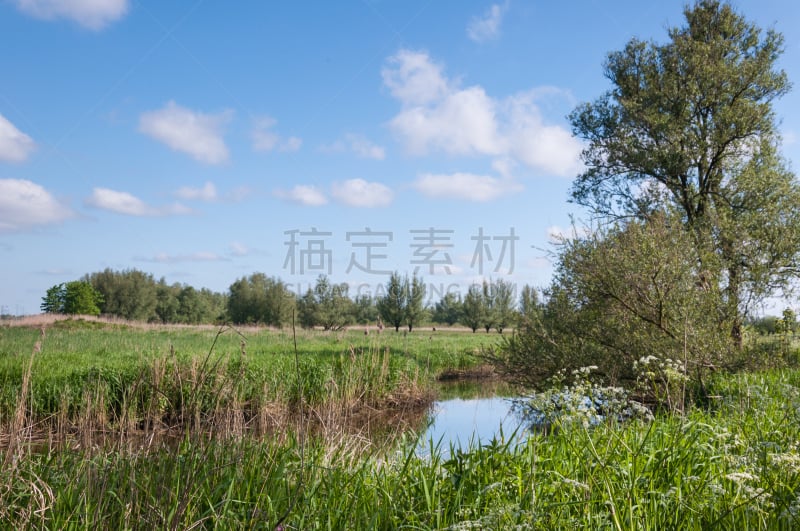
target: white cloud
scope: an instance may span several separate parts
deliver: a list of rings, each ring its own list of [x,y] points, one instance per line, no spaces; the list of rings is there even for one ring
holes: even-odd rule
[[[49,20],[63,18],[72,20],[85,27],[94,30],[101,30],[113,22],[123,17],[129,10],[129,0],[16,0],[16,5],[20,11],[40,19]]]
[[[89,206],[121,214],[135,216],[156,216],[179,215],[190,214],[192,210],[178,203],[161,207],[154,207],[147,204],[143,201],[130,193],[112,190],[105,188],[94,188],[91,196],[84,202]]]
[[[418,106],[405,108],[391,120],[390,127],[401,137],[410,153],[416,155],[423,155],[430,151],[441,151],[455,155],[474,155],[479,154],[500,155],[506,151],[502,137],[498,134],[495,101],[488,97],[482,88],[478,86],[452,92],[431,106]]]
[[[186,200],[199,200],[211,202],[217,200],[218,197],[215,185],[210,181],[205,183],[203,187],[199,188],[187,187],[181,187],[174,193],[178,198]]]
[[[169,101],[164,108],[144,113],[140,116],[139,130],[175,150],[189,154],[198,161],[209,164],[218,164],[228,160],[229,152],[223,138],[223,128],[233,118],[233,112],[228,110],[215,114],[208,114],[194,111],[178,105],[173,101]]]
[[[362,179],[352,179],[339,183],[333,183],[331,193],[339,202],[349,206],[370,208],[388,206],[392,202],[394,194],[391,189],[381,183],[373,182],[368,182]]]
[[[350,149],[357,155],[362,158],[369,158],[377,160],[383,160],[385,157],[385,150],[384,148],[373,143],[363,136],[359,135],[348,134],[345,139],[349,144]]]
[[[35,148],[35,142],[27,135],[18,130],[15,126],[2,115],[0,115],[0,161],[19,162],[26,160],[29,155]]]
[[[184,186],[175,191],[173,195],[183,200],[188,201],[221,202],[228,202],[235,203],[243,201],[253,194],[253,190],[246,186],[241,186],[231,189],[224,193],[220,193],[212,182],[208,181],[201,187],[196,187]]]
[[[207,252],[195,252],[195,253],[176,255],[171,255],[167,253],[159,253],[150,258],[139,257],[135,258],[140,261],[162,263],[170,264],[188,262],[205,262],[224,261],[228,259],[215,253]]]
[[[521,190],[521,185],[509,179],[500,179],[488,176],[465,173],[455,173],[453,174],[424,174],[419,176],[412,185],[416,190],[426,196],[436,198],[459,199],[477,202],[487,202],[512,192]]]
[[[504,113],[508,118],[505,132],[509,154],[529,167],[539,169],[547,173],[560,176],[574,176],[580,171],[581,165],[579,158],[582,148],[580,141],[571,135],[569,131],[562,126],[545,124],[535,100],[546,92],[534,90],[508,98],[504,103]]]
[[[295,136],[291,136],[285,139],[273,131],[273,127],[277,124],[276,120],[268,116],[264,116],[254,120],[252,132],[253,149],[257,151],[267,152],[275,150],[286,152],[291,152],[298,151],[302,145],[302,139]]]
[[[422,155],[435,151],[456,155],[486,156],[517,161],[539,172],[561,176],[572,176],[579,170],[581,143],[563,126],[545,123],[536,100],[564,93],[551,88],[532,90],[499,100],[490,96],[479,85],[460,89],[458,82],[445,79],[439,66],[434,64],[426,53],[402,50],[388,60],[389,66],[383,70],[384,82],[402,106],[400,111],[388,124],[412,155]],[[414,72],[426,72],[421,81]]]
[[[513,171],[517,165],[514,159],[507,157],[503,157],[492,161],[492,168],[500,175],[504,178],[509,179],[513,178]]]
[[[28,180],[10,179],[0,179],[0,233],[17,231],[36,226],[58,223],[73,216],[73,212],[54,198],[51,193],[41,186]]]
[[[500,33],[500,28],[504,15],[508,8],[508,1],[504,4],[494,4],[480,17],[473,17],[470,22],[467,28],[467,33],[470,39],[479,43],[494,39],[498,37]]]
[[[231,255],[236,256],[244,256],[250,253],[250,249],[245,245],[239,242],[232,242],[229,246],[230,251]]]
[[[288,191],[282,190],[276,190],[273,194],[277,197],[307,206],[321,206],[327,204],[328,200],[324,193],[315,186],[311,185],[297,185]]]
[[[389,88],[392,95],[406,105],[423,105],[440,99],[451,91],[447,80],[442,73],[442,67],[432,62],[427,53],[408,50],[403,49],[387,60],[388,66],[382,70],[382,78],[385,85]]]
[[[339,140],[329,145],[322,146],[321,150],[324,152],[332,153],[349,151],[355,153],[358,157],[379,160],[385,159],[385,149],[373,143],[365,137],[361,135],[351,134],[346,134],[343,140]]]

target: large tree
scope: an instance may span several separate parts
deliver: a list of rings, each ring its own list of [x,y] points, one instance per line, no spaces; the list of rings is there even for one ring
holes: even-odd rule
[[[491,289],[493,293],[494,326],[497,331],[502,334],[504,329],[511,325],[514,319],[515,313],[515,287],[510,282],[498,279],[491,282]]]
[[[396,272],[391,274],[386,287],[386,294],[379,298],[377,302],[377,307],[380,315],[383,320],[390,325],[395,327],[395,332],[399,331],[399,327],[403,325],[405,318],[405,309],[407,304],[408,292],[408,279],[402,277]]]
[[[327,276],[320,274],[313,289],[309,288],[306,294],[298,300],[298,312],[301,325],[307,328],[322,326],[324,330],[340,330],[353,322],[354,307],[353,302],[348,296],[348,287],[347,283],[335,284],[330,282]]]
[[[462,317],[462,301],[457,293],[447,292],[441,300],[436,303],[432,315],[432,320],[437,323],[444,324],[451,326],[460,321]]]
[[[152,275],[136,269],[117,271],[107,268],[101,272],[97,272],[86,275],[80,280],[90,283],[103,297],[103,302],[100,309],[103,314],[116,316],[131,320],[144,321],[156,320],[160,317],[156,312],[158,305],[158,286]]]
[[[42,311],[46,313],[61,313],[75,315],[92,315],[96,316],[100,314],[100,306],[103,302],[102,294],[93,288],[90,283],[83,281],[72,281],[54,286],[48,289],[41,306]]]
[[[418,277],[415,274],[410,281],[406,278],[406,283],[408,294],[406,298],[405,315],[405,321],[409,332],[424,319],[426,313],[424,299],[426,291],[426,287],[422,278]]]
[[[255,273],[237,280],[229,287],[228,308],[228,316],[235,324],[245,324],[249,323],[262,324],[279,327],[291,323],[293,313],[295,306],[295,297],[284,282],[275,277],[268,277],[263,273]]]
[[[399,331],[400,326],[407,325],[409,333],[421,321],[425,313],[424,299],[426,288],[423,280],[415,275],[410,281],[408,276],[401,277],[399,273],[395,272],[390,277],[386,286],[386,294],[377,300],[377,308],[382,319]]]
[[[472,284],[468,289],[467,293],[464,298],[462,306],[461,318],[461,322],[472,330],[474,334],[484,321],[484,316],[487,311],[483,294],[482,286],[478,284]]]
[[[601,217],[646,219],[666,208],[679,212],[679,222],[690,236],[697,267],[698,282],[714,286],[721,294],[718,319],[728,327],[734,344],[741,345],[743,319],[750,306],[787,287],[796,270],[800,248],[800,194],[794,178],[779,154],[780,141],[772,104],[790,89],[786,74],[776,66],[783,49],[783,37],[772,29],[764,32],[726,4],[713,0],[702,0],[685,10],[686,25],[670,29],[665,45],[633,39],[622,50],[609,54],[604,70],[613,88],[595,101],[579,106],[570,116],[575,135],[586,141],[582,157],[586,169],[574,183],[572,199]]]

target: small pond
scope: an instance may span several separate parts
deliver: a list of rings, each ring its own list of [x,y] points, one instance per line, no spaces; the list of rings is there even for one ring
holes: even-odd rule
[[[494,439],[507,441],[511,436],[523,441],[528,432],[521,417],[512,410],[512,400],[518,397],[511,388],[502,384],[479,382],[461,382],[454,384],[443,384],[439,394],[441,398],[432,405],[428,429],[420,436],[417,453],[424,456],[430,453],[432,445],[438,448],[443,457],[449,455],[451,447],[465,449],[490,443]]]

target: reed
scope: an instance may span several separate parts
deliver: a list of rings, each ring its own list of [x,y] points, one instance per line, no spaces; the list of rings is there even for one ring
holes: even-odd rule
[[[598,425],[590,429],[575,421],[548,435],[532,434],[523,445],[500,439],[477,448],[444,450],[433,444],[432,452],[419,455],[413,433],[388,446],[377,446],[359,437],[311,438],[302,443],[297,432],[278,439],[246,439],[180,442],[177,446],[133,452],[54,451],[28,454],[13,472],[4,471],[0,493],[0,518],[18,528],[178,528],[273,529],[283,514],[282,529],[664,529],[796,529],[800,523],[800,469],[797,383],[800,377],[797,371],[721,378],[712,385],[725,393],[713,410],[690,408],[685,415],[658,416],[653,421]]]
[[[561,417],[548,433],[533,432],[520,444],[512,435],[472,448],[442,448],[430,440],[428,452],[419,452],[417,432],[397,423],[392,435],[378,440],[334,420],[374,409],[371,405],[394,402],[401,390],[425,383],[426,368],[382,345],[347,345],[316,360],[298,336],[298,348],[282,366],[257,363],[253,343],[215,331],[202,354],[185,355],[180,346],[152,356],[122,375],[103,365],[80,374],[75,387],[48,399],[70,411],[43,418],[36,369],[60,334],[52,331],[31,356],[17,355],[20,383],[6,421],[4,465],[0,471],[0,522],[14,529],[465,529],[797,529],[800,525],[800,370],[789,370],[717,376],[706,384],[711,404],[687,404],[681,414],[664,412],[647,419],[588,424]],[[66,445],[30,440],[37,422],[52,422],[68,431],[120,428],[102,445],[96,440]],[[174,439],[153,437],[152,429],[140,440],[130,435],[144,423],[179,428]],[[262,436],[247,426],[268,424],[280,420],[282,429]],[[281,367],[277,375],[265,369]]]

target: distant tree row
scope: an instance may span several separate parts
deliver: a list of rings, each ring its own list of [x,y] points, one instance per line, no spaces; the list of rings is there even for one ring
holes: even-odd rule
[[[474,332],[481,328],[488,332],[494,329],[501,334],[508,327],[517,325],[523,319],[530,319],[539,308],[538,296],[535,289],[527,285],[523,286],[517,303],[514,285],[501,279],[488,282],[484,281],[481,285],[475,284],[470,287],[463,300],[457,294],[447,293],[433,308],[432,321],[450,325],[460,323],[470,328]]]
[[[537,292],[528,286],[523,287],[518,305],[512,284],[501,279],[471,286],[463,300],[458,294],[448,293],[430,309],[425,304],[426,286],[421,278],[391,274],[383,296],[361,295],[350,297],[348,284],[334,283],[322,274],[304,295],[297,295],[279,278],[256,273],[237,279],[224,294],[177,283],[169,285],[163,278],[157,281],[151,275],[135,269],[119,271],[107,270],[86,275],[79,280],[54,286],[47,291],[41,306],[42,312],[114,316],[137,321],[192,324],[230,322],[237,324],[259,324],[279,327],[291,325],[293,320],[301,327],[339,330],[348,326],[382,322],[398,331],[403,326],[410,331],[424,322],[452,325],[461,324],[475,330],[480,329],[501,331],[517,324],[518,320],[538,308]]]
[[[784,309],[781,317],[770,315],[751,319],[747,321],[747,325],[755,332],[760,335],[785,334],[793,334],[797,332],[798,327],[797,316],[791,308]]]
[[[130,320],[151,322],[197,324],[218,322],[226,319],[227,296],[207,289],[198,290],[191,286],[176,283],[169,286],[164,279],[157,281],[151,275],[135,269],[119,271],[106,270],[86,275],[79,280],[52,286],[43,298],[41,310],[46,313],[57,313],[91,315],[108,315]]]

